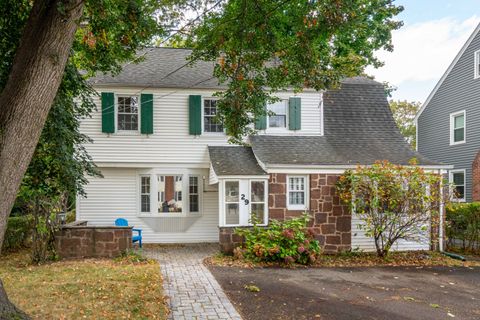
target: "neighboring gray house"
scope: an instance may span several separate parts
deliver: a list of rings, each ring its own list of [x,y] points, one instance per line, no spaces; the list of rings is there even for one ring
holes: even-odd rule
[[[480,201],[480,82],[480,23],[455,58],[423,105],[416,117],[417,131],[417,150],[423,155],[433,160],[455,166],[448,174],[449,181],[455,185],[459,201]]]

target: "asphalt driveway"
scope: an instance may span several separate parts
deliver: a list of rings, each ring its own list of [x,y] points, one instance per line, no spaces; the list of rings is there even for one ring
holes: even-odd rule
[[[244,319],[411,319],[480,319],[480,268],[424,267],[339,268],[285,269],[268,268],[262,269],[244,269],[229,267],[209,266],[211,271]],[[259,292],[246,291],[245,286],[252,284],[260,288]]]

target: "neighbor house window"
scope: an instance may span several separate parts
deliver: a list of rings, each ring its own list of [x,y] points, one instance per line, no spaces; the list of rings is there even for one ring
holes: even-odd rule
[[[268,124],[270,128],[286,128],[287,126],[287,111],[288,109],[286,100],[282,100],[269,105],[268,106],[268,111],[274,113],[274,115],[270,115],[268,118]]]
[[[219,122],[216,116],[217,114],[217,100],[213,99],[204,99],[203,113],[204,121],[204,132],[215,132],[213,133],[223,132],[223,127],[222,123]]]
[[[181,213],[183,208],[182,190],[183,186],[182,177],[181,175],[157,175],[158,191],[158,213],[167,213],[172,212],[177,213]]]
[[[453,170],[455,171],[450,171],[450,182],[453,186],[454,190],[454,200],[463,201],[465,200],[465,170]]]
[[[307,176],[288,176],[287,183],[287,208],[290,210],[303,210],[307,209],[308,205],[308,195]]]
[[[466,140],[466,130],[465,111],[459,111],[461,112],[452,113],[450,116],[450,144],[455,144],[464,143]]]
[[[144,213],[149,213],[150,211],[150,176],[141,176],[141,212]]]
[[[199,212],[199,180],[197,176],[190,176],[189,179],[189,206],[190,212]]]
[[[117,96],[117,127],[119,131],[138,131],[139,127],[139,115],[138,96]]]
[[[475,79],[480,77],[480,50],[479,50],[474,53],[474,77]]]

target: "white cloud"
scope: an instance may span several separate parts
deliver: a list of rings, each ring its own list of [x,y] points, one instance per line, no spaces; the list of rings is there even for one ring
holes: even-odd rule
[[[374,75],[378,81],[387,81],[401,90],[403,85],[407,87],[412,87],[413,82],[426,83],[438,81],[475,28],[480,21],[480,16],[475,15],[465,20],[461,21],[450,18],[446,18],[407,25],[392,33],[392,39],[394,46],[394,52],[379,51],[377,55],[379,59],[385,62],[385,66],[379,69],[367,68],[367,73]],[[427,84],[426,93],[420,94],[424,99],[431,89]],[[404,92],[399,95],[408,100],[408,93]],[[415,94],[411,99],[418,99],[418,87]]]

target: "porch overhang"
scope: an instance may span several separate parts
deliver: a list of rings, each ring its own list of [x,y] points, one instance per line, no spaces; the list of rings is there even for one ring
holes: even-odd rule
[[[208,148],[210,159],[210,163],[209,184],[214,184],[218,183],[220,179],[268,179],[268,173],[264,171],[258,163],[254,154],[250,147],[234,146],[209,146]]]

